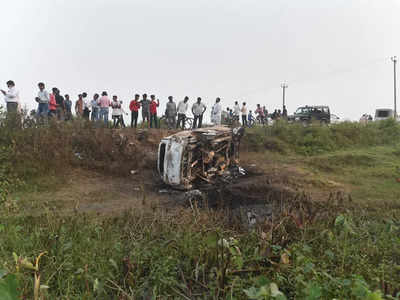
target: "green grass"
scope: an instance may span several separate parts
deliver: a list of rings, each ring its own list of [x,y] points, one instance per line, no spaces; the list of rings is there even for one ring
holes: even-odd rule
[[[364,299],[376,289],[380,289],[387,294],[394,294],[399,291],[400,245],[398,220],[387,216],[383,219],[358,211],[356,217],[352,212],[334,217],[336,211],[331,211],[324,219],[300,229],[289,220],[284,221],[270,236],[263,231],[246,232],[230,229],[223,214],[211,212],[196,212],[185,210],[175,214],[156,213],[151,215],[129,212],[116,218],[94,219],[84,215],[63,216],[49,212],[40,217],[4,218],[0,223],[0,256],[2,263],[1,269],[17,277],[21,296],[32,299],[35,271],[23,266],[22,259],[32,262],[42,252],[46,252],[39,263],[40,283],[49,287],[40,294],[47,299],[131,299],[151,298],[247,299],[245,290],[257,290],[275,283],[288,298],[306,299]],[[20,258],[16,262],[13,258],[13,252]],[[273,299],[268,295],[259,299]]]
[[[248,150],[247,156],[265,160],[265,166],[284,167],[290,166],[307,174],[317,190],[328,190],[324,182],[336,181],[350,194],[353,201],[320,199],[316,202],[304,200],[291,211],[285,212],[264,224],[250,230],[230,217],[228,212],[179,208],[170,210],[156,209],[127,211],[122,215],[110,217],[99,217],[73,213],[66,215],[42,201],[31,206],[42,211],[40,215],[31,216],[20,199],[33,191],[37,194],[57,190],[65,179],[61,170],[88,168],[86,164],[77,160],[72,153],[78,151],[107,164],[115,161],[109,132],[102,132],[96,138],[94,129],[81,124],[55,125],[46,128],[22,131],[0,126],[0,293],[0,300],[7,294],[14,299],[156,299],[399,299],[400,285],[400,183],[396,182],[400,174],[399,125],[390,121],[365,125],[346,123],[329,127],[313,126],[307,128],[280,123],[271,128],[257,128],[248,130],[242,144],[243,149]],[[40,253],[44,253],[36,270],[33,266]],[[39,276],[42,289],[33,285]],[[55,175],[50,181],[45,178]]]
[[[395,202],[400,204],[400,184],[397,180],[400,176],[400,158],[397,152],[398,146],[376,146],[365,148],[339,151],[325,154],[317,155],[305,159],[303,167],[312,171],[319,175],[347,185],[351,191],[352,197],[360,203],[367,203],[376,202],[377,206],[381,202]]]

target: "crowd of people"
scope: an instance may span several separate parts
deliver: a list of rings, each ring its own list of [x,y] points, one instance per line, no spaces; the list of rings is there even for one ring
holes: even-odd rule
[[[285,104],[282,109],[284,110],[276,109],[271,113],[267,110],[265,106],[258,104],[253,114],[253,110],[248,110],[246,102],[243,102],[241,108],[237,100],[236,100],[232,109],[228,107],[222,114],[224,123],[229,124],[236,122],[240,122],[240,117],[243,126],[251,127],[255,124],[268,125],[269,120],[274,121],[281,119],[286,119],[288,115],[287,110]]]
[[[68,94],[62,95],[60,91],[57,87],[52,88],[50,93],[46,88],[45,83],[41,82],[38,85],[38,92],[36,97],[37,107],[34,114],[36,118],[43,120],[44,119],[52,118],[62,121],[68,121],[73,119],[73,115],[72,111],[74,110],[76,117],[97,122],[103,122],[105,126],[109,126],[109,117],[111,109],[112,127],[116,128],[121,127],[126,127],[124,120],[124,115],[129,115],[122,106],[123,102],[119,100],[117,95],[113,95],[110,100],[107,91],[103,91],[100,96],[97,92],[90,101],[86,92],[79,94],[74,106]],[[215,102],[211,109],[211,121],[213,125],[228,124],[240,124],[241,121],[242,126],[252,126],[257,122],[260,124],[266,124],[269,119],[275,120],[287,117],[287,111],[285,105],[282,110],[275,110],[271,115],[265,107],[258,104],[254,112],[254,116],[252,110],[248,110],[246,102],[242,102],[242,106],[236,101],[232,109],[222,110],[221,102],[221,98],[216,98]],[[155,95],[144,95],[135,94],[134,99],[130,101],[129,108],[131,115],[131,128],[137,128],[139,119],[139,111],[141,111],[142,126],[153,128],[160,128],[160,120],[158,116],[158,110],[160,102]],[[176,104],[173,97],[169,95],[164,116],[168,129],[179,128],[184,129],[186,121],[188,117],[189,103],[189,97],[184,97],[184,99]],[[8,113],[16,113],[20,111],[19,93],[15,86],[14,82],[11,80],[7,82],[8,91],[1,90],[4,96]],[[207,107],[199,96],[196,101],[192,104],[191,109],[193,116],[192,129],[201,128],[203,124],[203,117]]]

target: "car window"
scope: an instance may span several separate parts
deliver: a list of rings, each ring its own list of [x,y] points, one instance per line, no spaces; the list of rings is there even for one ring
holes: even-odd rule
[[[314,113],[318,113],[317,114],[322,112],[321,109],[322,108],[315,107],[313,110]]]
[[[377,117],[381,118],[385,118],[389,117],[389,111],[385,110],[380,110],[382,111],[377,111]]]

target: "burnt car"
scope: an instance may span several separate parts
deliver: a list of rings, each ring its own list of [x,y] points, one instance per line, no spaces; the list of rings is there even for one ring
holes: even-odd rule
[[[328,124],[331,123],[331,115],[330,110],[328,106],[302,106],[304,107],[299,107],[294,114],[288,117],[288,121],[295,122],[310,123],[314,121],[318,121],[324,124]]]
[[[190,131],[182,131],[162,139],[159,145],[158,158],[158,171],[161,178],[165,183],[174,188],[184,190],[189,190],[197,183],[214,183],[222,176],[230,172],[234,167],[238,167],[239,161],[239,152],[240,140],[244,133],[243,127],[231,128],[223,126],[213,126],[215,127],[201,128]]]

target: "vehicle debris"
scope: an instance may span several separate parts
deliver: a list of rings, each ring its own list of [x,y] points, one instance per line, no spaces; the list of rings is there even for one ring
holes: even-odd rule
[[[240,127],[236,128],[231,128],[223,126],[213,126],[215,127],[201,128],[190,131],[182,131],[168,137],[163,138],[159,144],[158,159],[158,171],[163,181],[167,184],[178,189],[188,190],[192,188],[195,182],[200,182],[214,184],[218,178],[222,178],[224,175],[233,173],[232,169],[236,169],[239,174],[245,174],[244,170],[239,167],[239,154],[240,140],[244,133],[244,128]]]

